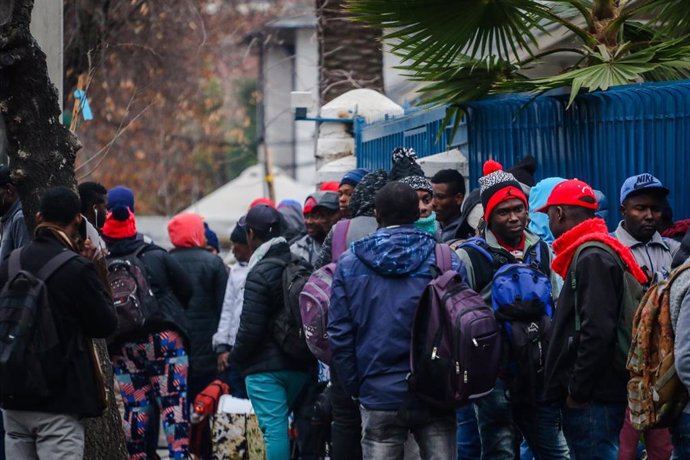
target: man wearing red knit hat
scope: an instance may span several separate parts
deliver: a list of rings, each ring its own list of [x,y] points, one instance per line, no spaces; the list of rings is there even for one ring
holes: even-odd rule
[[[467,240],[456,251],[466,268],[469,286],[482,295],[488,304],[498,308],[498,299],[492,299],[494,277],[502,267],[509,265],[528,266],[538,271],[543,283],[547,303],[552,304],[557,295],[558,283],[550,267],[551,253],[546,243],[527,229],[528,211],[528,200],[519,183],[511,173],[504,171],[500,163],[490,160],[484,164],[484,176],[479,179],[481,200],[484,211],[485,229],[481,236]],[[516,335],[508,335],[508,329],[512,329],[513,322],[501,320],[504,330],[503,348],[506,352],[500,366],[499,376],[494,389],[490,394],[474,403],[481,442],[481,459],[512,459],[518,456],[514,446],[519,443],[519,432],[526,439],[536,458],[567,459],[568,455],[567,445],[559,426],[560,410],[557,406],[543,404],[540,398],[541,386],[535,378],[534,397],[527,402],[518,400],[517,394],[511,395],[511,391],[519,386],[525,387],[514,370],[515,366],[512,339]],[[545,327],[538,331],[540,343],[546,340],[549,320],[547,316]]]

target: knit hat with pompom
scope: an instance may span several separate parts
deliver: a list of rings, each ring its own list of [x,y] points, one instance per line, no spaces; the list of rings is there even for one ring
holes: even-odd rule
[[[488,223],[492,212],[496,206],[505,201],[512,199],[519,199],[528,207],[527,199],[517,179],[510,173],[503,170],[503,166],[498,162],[494,160],[488,160],[484,163],[483,170],[483,177],[479,178],[480,190],[480,194],[484,211],[484,219]]]

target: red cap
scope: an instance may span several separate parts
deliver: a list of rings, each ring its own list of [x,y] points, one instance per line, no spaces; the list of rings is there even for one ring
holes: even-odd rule
[[[594,194],[593,190],[590,185],[578,179],[571,179],[560,183],[554,187],[545,205],[535,211],[538,212],[546,213],[549,207],[558,205],[569,206],[575,206],[595,210],[598,208],[598,203]]]
[[[338,192],[340,183],[335,181],[331,181],[333,182],[328,182],[322,183],[319,190],[322,191],[333,191]]]
[[[258,205],[266,205],[275,208],[275,203],[274,205],[273,201],[268,198],[259,198],[253,201],[252,201],[249,207],[250,210]]]
[[[316,199],[314,196],[310,195],[305,201],[303,208],[303,214],[306,215],[312,212],[313,208],[318,204]]]

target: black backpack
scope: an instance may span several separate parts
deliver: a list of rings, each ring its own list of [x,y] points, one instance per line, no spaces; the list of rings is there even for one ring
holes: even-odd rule
[[[78,255],[66,249],[48,261],[36,275],[22,268],[20,262],[21,248],[11,252],[8,265],[8,280],[0,293],[0,401],[10,404],[18,402],[42,400],[52,396],[54,390],[61,388],[71,349],[77,338],[71,339],[67,353],[63,353],[54,319],[54,313],[50,305],[46,282],[59,268]]]
[[[281,307],[275,314],[272,320],[271,331],[274,339],[283,351],[291,357],[299,360],[306,361],[314,359],[307,345],[303,327],[299,303],[299,295],[310,277],[312,272],[305,262],[300,258],[292,255],[290,262],[275,258],[266,259],[267,262],[274,263],[283,267],[282,280],[283,301]]]
[[[151,287],[145,266],[139,257],[147,245],[143,245],[132,253],[124,256],[108,258],[107,262],[108,270],[108,279],[113,298],[114,305],[118,318],[118,323],[116,331],[108,340],[116,339],[141,329],[149,318],[158,310],[158,302]]]

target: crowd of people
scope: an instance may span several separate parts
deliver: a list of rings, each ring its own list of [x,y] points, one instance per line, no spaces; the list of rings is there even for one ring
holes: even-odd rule
[[[675,338],[675,367],[682,392],[690,388],[690,271],[679,271],[690,255],[688,221],[673,222],[668,189],[647,171],[626,179],[617,198],[622,219],[612,232],[606,225],[610,199],[582,180],[551,177],[535,181],[536,161],[530,156],[508,169],[493,160],[485,163],[478,187],[469,191],[462,173],[447,168],[427,177],[410,148],[393,151],[391,170],[352,169],[337,183],[324,183],[303,202],[256,199],[230,233],[232,265],[224,264],[218,237],[199,214],[181,213],[167,223],[172,249],[166,251],[137,230],[134,191],[122,185],[109,189],[95,182],[79,183],[78,194],[66,187],[49,188],[42,197],[33,236],[27,230],[19,197],[8,167],[0,167],[1,223],[0,261],[0,390],[6,458],[82,458],[85,439],[81,418],[99,416],[105,408],[105,386],[91,339],[105,338],[122,406],[122,423],[130,459],[156,458],[161,424],[171,459],[212,458],[213,439],[208,423],[192,423],[190,404],[216,378],[227,382],[232,396],[250,400],[262,433],[268,459],[569,459],[690,458],[690,402],[665,425],[639,431],[628,403],[630,374],[626,366],[631,340],[630,322],[645,290],[672,278],[670,312]],[[488,390],[471,399],[455,398],[453,404],[430,404],[412,384],[418,312],[432,280],[451,270],[459,287],[447,297],[470,291],[495,311],[500,349]],[[316,275],[328,280],[323,350],[315,351],[310,330],[290,314],[303,307],[304,295]],[[475,376],[457,360],[450,386],[472,383]],[[36,311],[52,311],[48,324]],[[494,363],[486,362],[485,381]],[[433,348],[432,361],[444,352]]]

